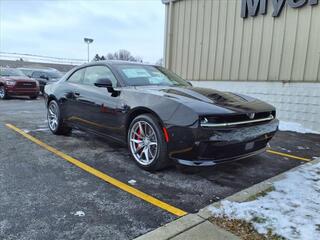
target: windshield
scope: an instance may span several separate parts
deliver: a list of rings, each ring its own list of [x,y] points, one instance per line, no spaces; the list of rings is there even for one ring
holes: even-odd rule
[[[54,72],[47,72],[47,74],[49,77],[50,78],[61,78],[63,76],[60,72],[56,71],[52,71]]]
[[[116,68],[124,81],[125,81],[126,85],[133,86],[163,85],[164,86],[191,86],[187,82],[175,74],[169,71],[162,67],[157,66],[139,65],[115,65]]]
[[[21,71],[26,75],[30,77],[32,75],[33,71],[34,70],[28,69],[18,69]]]
[[[25,76],[22,71],[18,70],[19,69],[7,68],[0,68],[0,76]]]

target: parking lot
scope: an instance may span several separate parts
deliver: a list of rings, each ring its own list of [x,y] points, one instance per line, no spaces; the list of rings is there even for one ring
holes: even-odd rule
[[[309,134],[301,134],[290,132],[278,132],[270,144],[270,149],[266,153],[240,161],[208,168],[188,169],[181,170],[173,166],[159,172],[151,173],[139,169],[131,159],[126,147],[79,131],[73,131],[71,136],[54,136],[47,127],[45,106],[42,97],[35,101],[20,98],[0,102],[0,143],[1,147],[0,162],[0,239],[132,239],[188,213],[193,213],[213,202],[217,201],[294,167],[307,162],[320,155],[320,143],[317,135]]]

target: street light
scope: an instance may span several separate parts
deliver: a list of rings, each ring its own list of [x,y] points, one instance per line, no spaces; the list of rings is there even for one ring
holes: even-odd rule
[[[88,38],[84,38],[84,42],[87,43],[87,60],[89,63],[89,44],[91,44],[94,40],[95,39]]]

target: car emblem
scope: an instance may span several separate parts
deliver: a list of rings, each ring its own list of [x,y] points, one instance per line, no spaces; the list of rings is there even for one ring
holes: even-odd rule
[[[203,123],[205,124],[209,122],[207,118],[205,116],[202,120],[202,124]]]
[[[248,119],[254,119],[255,115],[255,113],[250,113],[246,115],[250,118]]]

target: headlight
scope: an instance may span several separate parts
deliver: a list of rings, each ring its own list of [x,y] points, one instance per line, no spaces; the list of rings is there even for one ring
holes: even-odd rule
[[[6,83],[6,85],[11,86],[13,86],[17,83],[15,81],[11,80],[7,80]]]

